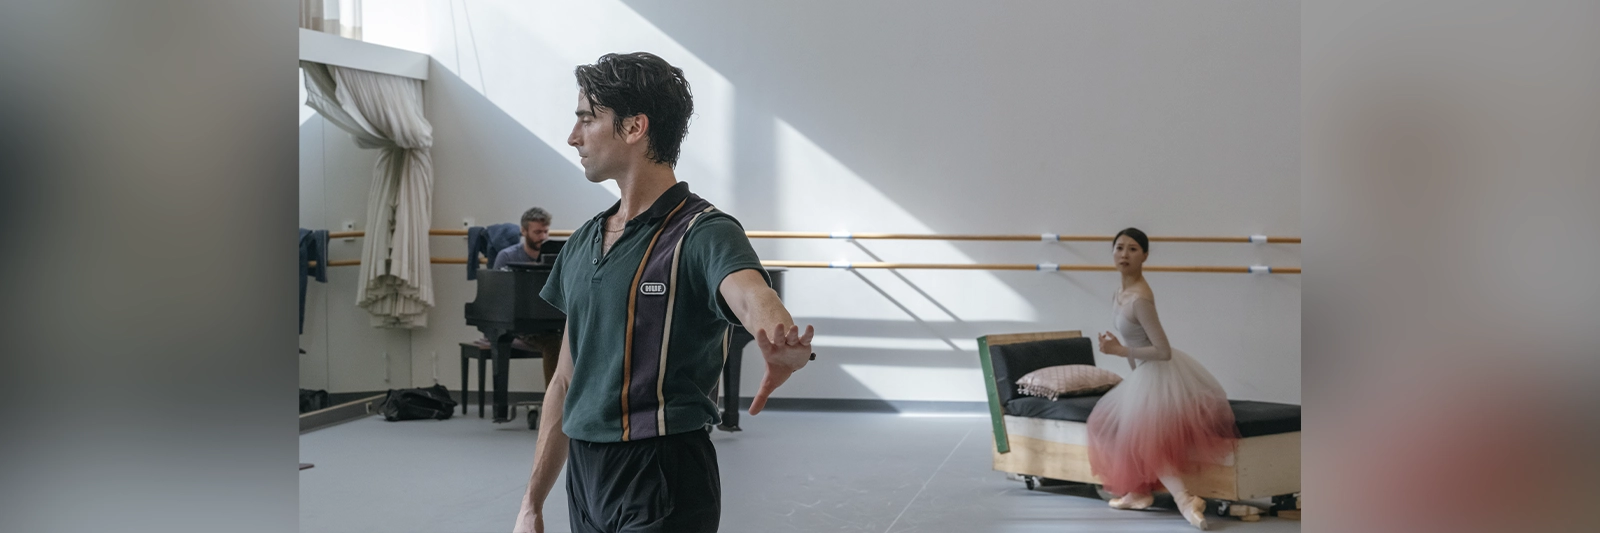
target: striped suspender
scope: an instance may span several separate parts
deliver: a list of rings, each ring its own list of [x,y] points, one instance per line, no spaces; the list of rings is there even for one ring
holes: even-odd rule
[[[678,288],[677,278],[683,240],[699,216],[713,210],[715,206],[691,193],[667,217],[665,221],[652,237],[634,277],[628,304],[623,383],[621,397],[623,441],[638,440],[667,434],[663,388],[672,325],[674,304]]]

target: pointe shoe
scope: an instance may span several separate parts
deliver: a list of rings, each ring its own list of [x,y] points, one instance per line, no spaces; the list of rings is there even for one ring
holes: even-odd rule
[[[1184,518],[1192,525],[1198,529],[1203,530],[1208,530],[1209,525],[1204,516],[1206,505],[1204,499],[1185,494],[1180,495],[1175,495],[1175,502]]]
[[[1112,499],[1108,504],[1113,508],[1127,510],[1139,510],[1148,508],[1154,502],[1153,495],[1146,493],[1129,493],[1117,498]]]

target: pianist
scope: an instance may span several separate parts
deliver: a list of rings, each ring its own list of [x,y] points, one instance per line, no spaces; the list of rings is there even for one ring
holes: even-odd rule
[[[549,212],[539,207],[532,207],[521,216],[520,225],[521,241],[502,250],[497,255],[491,267],[496,270],[508,268],[506,263],[538,263],[543,245],[549,241],[549,229],[552,218]],[[558,360],[557,355],[561,341],[562,332],[558,331],[553,333],[531,334],[518,334],[513,344],[514,349],[539,352],[541,356],[544,383],[547,389],[555,373]],[[537,297],[534,293],[518,297]]]
[[[551,216],[549,212],[539,207],[532,207],[522,215],[520,225],[521,241],[498,252],[491,268],[497,270],[506,268],[506,264],[514,262],[529,263],[538,263],[540,259],[541,247],[548,241]]]
[[[721,373],[725,356],[730,323],[740,323],[756,336],[767,370],[751,409],[753,415],[764,406],[770,393],[810,359],[812,328],[798,329],[777,295],[739,223],[678,182],[673,169],[692,114],[691,92],[682,71],[650,53],[602,56],[596,64],[578,67],[577,120],[567,142],[577,150],[586,179],[594,183],[615,180],[621,200],[577,229],[560,254],[540,296],[568,316],[557,376],[547,391],[531,479],[514,530],[542,531],[544,502],[565,460],[570,531],[577,533],[630,532],[712,533],[719,527],[721,498],[717,458],[706,429],[718,421],[717,408],[708,395]]]

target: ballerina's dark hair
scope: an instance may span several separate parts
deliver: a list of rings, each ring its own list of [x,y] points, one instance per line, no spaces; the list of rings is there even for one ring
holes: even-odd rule
[[[1125,235],[1131,237],[1147,254],[1150,249],[1147,235],[1139,229],[1130,227],[1118,232],[1113,238],[1113,247],[1115,247],[1115,243],[1118,238]]]

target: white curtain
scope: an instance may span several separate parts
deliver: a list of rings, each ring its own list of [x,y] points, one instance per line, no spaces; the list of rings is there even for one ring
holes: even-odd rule
[[[334,124],[353,135],[360,148],[381,150],[369,192],[357,304],[372,314],[372,324],[377,327],[408,328],[425,327],[427,310],[433,305],[428,230],[431,223],[432,172],[430,150],[432,142],[431,126],[424,116],[421,80],[302,61],[308,93],[307,105]]]

